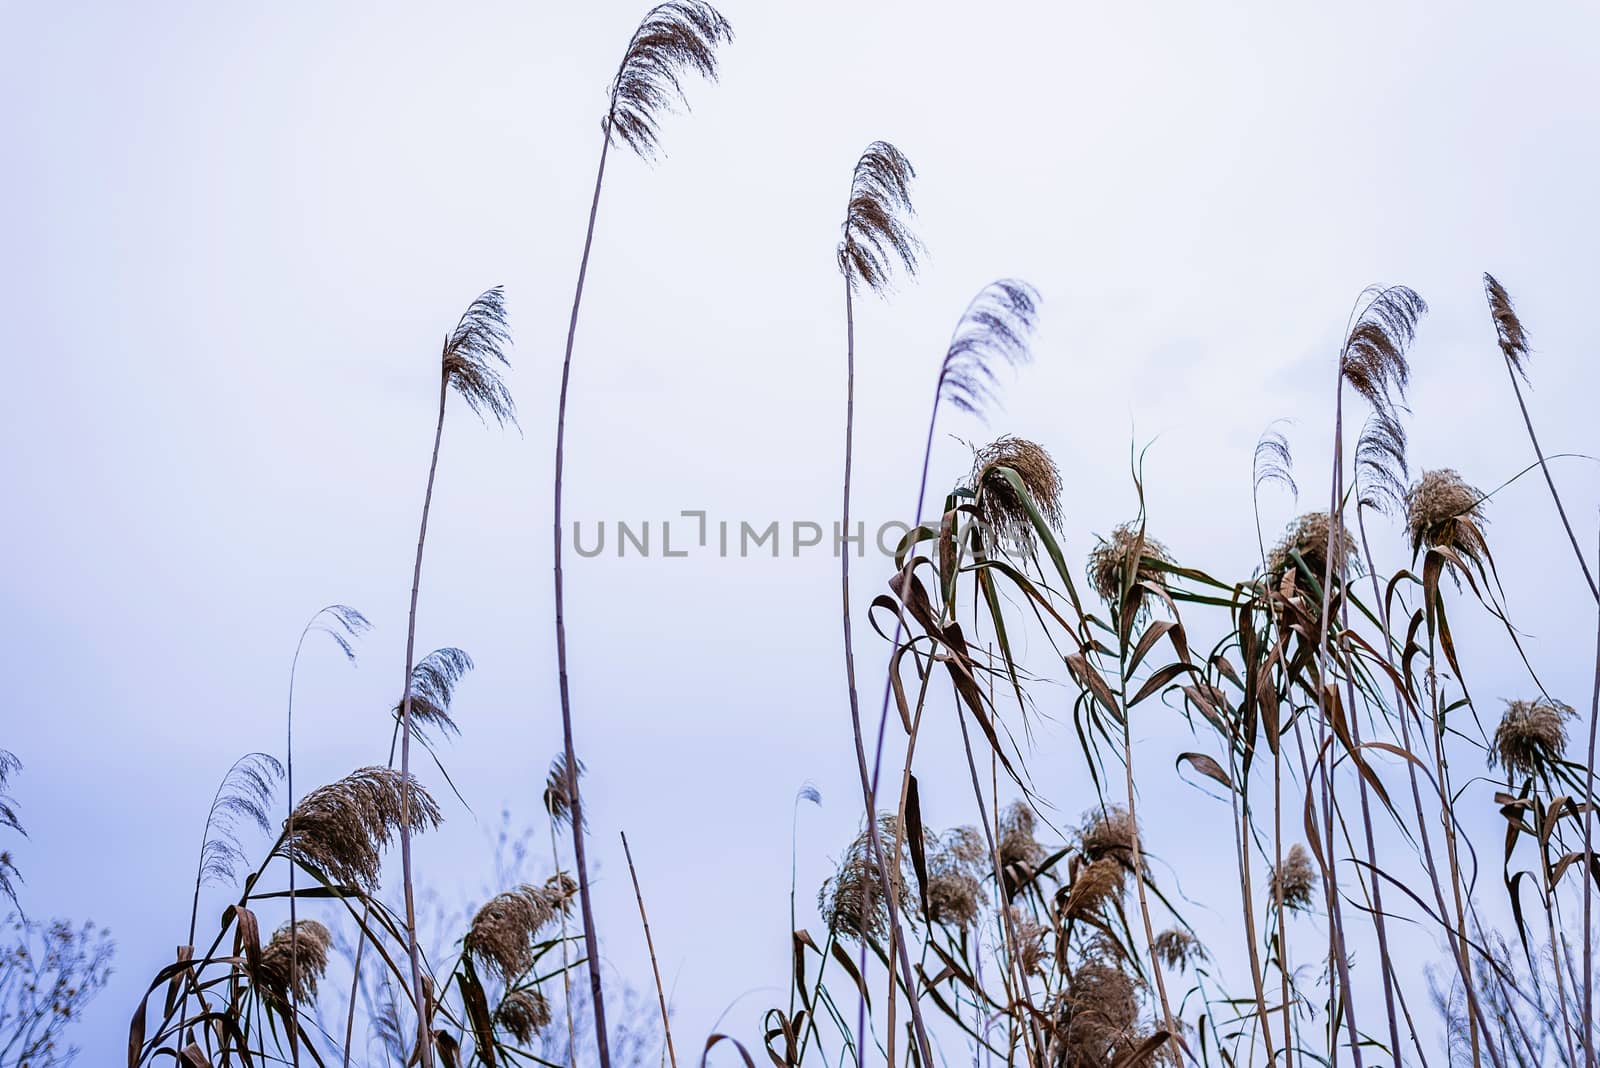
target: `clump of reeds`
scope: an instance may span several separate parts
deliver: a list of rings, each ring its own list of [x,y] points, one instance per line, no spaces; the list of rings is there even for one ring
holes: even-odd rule
[[[1269,892],[1271,901],[1281,900],[1285,910],[1307,911],[1312,907],[1314,892],[1318,884],[1318,876],[1306,849],[1298,843],[1293,845],[1281,864],[1272,870],[1269,880]]]
[[[293,809],[293,834],[283,839],[278,852],[315,868],[336,884],[358,887],[369,894],[377,888],[383,850],[408,816],[410,831],[416,832],[435,827],[442,821],[438,805],[424,788],[391,768],[365,767],[334,783],[314,789]]]
[[[1494,734],[1488,757],[1490,766],[1500,765],[1509,773],[1525,776],[1532,776],[1562,759],[1567,742],[1566,722],[1575,715],[1575,709],[1563,702],[1542,697],[1529,700],[1511,700]]]
[[[880,941],[886,937],[889,927],[889,895],[893,894],[897,909],[907,905],[906,882],[902,872],[891,868],[889,876],[890,885],[886,888],[873,853],[869,833],[864,829],[848,847],[836,873],[825,881],[818,894],[818,907],[829,930],[840,940],[859,940],[863,935],[871,941]],[[881,841],[893,841],[896,837],[897,820],[892,814],[879,816],[878,834]]]
[[[551,1022],[552,1014],[548,999],[536,989],[519,989],[508,992],[495,1011],[495,1023],[512,1035],[519,1044],[526,1045]]]
[[[1266,563],[1268,576],[1275,585],[1282,581],[1285,574],[1297,571],[1294,558],[1297,554],[1320,585],[1328,571],[1331,537],[1334,527],[1326,510],[1302,515],[1290,523],[1281,539],[1269,554]],[[1341,572],[1348,574],[1355,568],[1357,557],[1356,542],[1349,529],[1340,524],[1339,544],[1342,560],[1336,559],[1333,574],[1336,579]]]
[[[1113,606],[1121,604],[1125,585],[1142,608],[1149,591],[1141,584],[1166,585],[1163,571],[1148,564],[1147,559],[1171,565],[1172,558],[1163,543],[1143,533],[1142,524],[1126,523],[1115,527],[1109,540],[1101,537],[1089,556],[1087,572],[1090,584],[1104,601]]]
[[[975,452],[971,481],[979,514],[991,541],[1026,548],[1034,544],[1034,528],[1027,501],[1031,503],[1048,525],[1058,527],[1061,520],[1060,496],[1062,487],[1060,472],[1047,451],[1033,441],[1007,435]],[[1026,498],[1005,474],[1006,469],[1016,474]]]
[[[281,927],[262,950],[254,975],[255,984],[279,1005],[288,1004],[292,990],[298,999],[309,1000],[315,996],[319,980],[326,972],[331,935],[327,927],[315,920],[304,919]]]
[[[1406,503],[1407,532],[1415,554],[1423,547],[1450,549],[1481,568],[1490,555],[1483,528],[1487,521],[1483,511],[1483,495],[1468,483],[1453,469],[1428,470],[1408,492]]]
[[[980,876],[984,869],[987,851],[983,838],[975,828],[959,827],[946,833],[928,852],[926,889],[928,918],[931,923],[960,928],[969,925],[977,918],[984,901],[984,891]]]
[[[525,973],[535,962],[534,939],[540,931],[567,910],[577,885],[564,873],[558,873],[541,886],[526,885],[495,895],[475,913],[463,942],[463,952],[494,969],[509,983]]]

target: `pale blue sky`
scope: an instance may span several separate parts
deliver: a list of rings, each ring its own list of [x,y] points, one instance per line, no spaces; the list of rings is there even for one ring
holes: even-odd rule
[[[452,404],[424,576],[419,646],[460,645],[476,657],[447,761],[473,806],[419,843],[419,864],[445,892],[476,893],[488,873],[485,840],[503,803],[530,817],[559,734],[550,617],[549,449],[562,340],[610,73],[644,5],[607,3],[2,5],[0,227],[9,388],[0,393],[5,746],[27,764],[14,786],[32,837],[15,849],[30,910],[108,923],[120,942],[116,979],[77,1032],[90,1065],[119,1056],[132,1004],[183,935],[196,838],[218,776],[243,750],[279,747],[288,661],[304,618],[329,600],[356,604],[378,624],[353,672],[327,647],[303,662],[297,779],[310,785],[382,759],[401,671],[411,556],[429,445],[439,340],[478,291],[507,286],[523,434],[483,428]],[[1214,573],[1245,574],[1256,551],[1250,524],[1250,448],[1267,421],[1289,415],[1309,504],[1325,480],[1332,357],[1352,299],[1371,281],[1411,284],[1433,305],[1414,352],[1413,459],[1494,486],[1529,461],[1477,281],[1491,269],[1511,288],[1535,341],[1533,408],[1551,451],[1595,451],[1598,94],[1594,13],[1571,6],[1444,5],[771,3],[728,0],[735,31],[720,86],[692,86],[693,114],[666,121],[659,165],[618,157],[609,173],[580,335],[569,435],[569,512],[579,520],[662,518],[697,507],[727,518],[830,521],[835,514],[843,399],[842,307],[832,254],[852,163],[868,140],[893,139],[917,164],[918,229],[931,252],[921,280],[859,310],[858,512],[887,517],[910,507],[932,379],[953,321],[979,286],[1004,274],[1031,280],[1045,299],[1037,356],[991,428],[951,417],[944,430],[974,440],[1009,430],[1045,443],[1068,476],[1066,546],[1077,557],[1133,510],[1128,446],[1156,439],[1146,462],[1152,534]],[[802,906],[858,824],[831,557],[793,560],[578,560],[569,573],[573,681],[609,962],[642,986],[649,978],[615,834],[630,833],[687,1047],[746,989],[728,1024],[747,1037],[786,981],[790,801],[806,779],[827,801],[800,817]],[[1514,612],[1552,691],[1585,704],[1593,628],[1543,486],[1526,479],[1494,501],[1492,534]],[[1167,770],[1191,739],[1160,712],[1143,724],[1150,842],[1228,938],[1227,823]],[[1067,721],[1039,732],[1035,775],[1068,820],[1092,801]],[[1503,634],[1463,622],[1481,694],[1519,694]],[[932,736],[922,778],[931,823],[970,821],[960,790],[930,791],[956,750]],[[1578,523],[1592,540],[1600,482],[1593,464],[1560,470]],[[965,446],[941,439],[934,485],[964,469]],[[1064,715],[1068,692],[1040,686],[1041,710]],[[1294,509],[1267,500],[1268,538]],[[859,609],[883,575],[861,576]],[[882,649],[862,639],[869,676]]]

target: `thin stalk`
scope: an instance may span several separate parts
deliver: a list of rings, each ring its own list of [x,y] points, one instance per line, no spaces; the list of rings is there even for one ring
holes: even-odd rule
[[[571,988],[567,923],[567,910],[563,908],[559,910],[561,934],[561,952],[564,1005],[568,1036],[568,1051],[575,1050],[575,1031],[571,1000]],[[552,851],[553,870],[559,875],[560,865],[555,822],[552,818],[549,823]]]
[[[1233,818],[1232,822],[1241,869],[1241,893],[1245,928],[1258,1018],[1267,1052],[1269,1068],[1276,1063],[1265,999],[1263,977],[1256,937],[1251,870],[1249,858],[1249,812],[1247,799],[1241,814],[1240,789],[1229,790]]]
[[[1148,899],[1142,853],[1141,836],[1137,815],[1130,713],[1126,703],[1127,642],[1120,637],[1122,629],[1119,625],[1119,699],[1123,730],[1123,751],[1128,812],[1131,825],[1131,855],[1143,927],[1164,1021],[1174,1053],[1179,1055],[1184,1049],[1169,1002],[1164,976],[1155,947],[1155,935]]]
[[[414,665],[416,618],[425,540],[440,450],[449,382],[448,375],[441,373],[436,429],[425,493],[415,559],[409,609],[401,722],[401,753],[402,807],[400,826],[403,886],[406,920],[407,946],[411,970],[413,1004],[417,1010],[418,1046],[421,1068],[433,1068],[432,1040],[425,1005],[421,957],[417,934],[414,897],[414,881],[410,827],[410,803],[413,784],[410,775],[412,676]]]
[[[1593,899],[1594,891],[1592,875],[1595,865],[1593,838],[1594,810],[1596,802],[1594,787],[1594,770],[1597,748],[1597,736],[1600,732],[1600,627],[1597,627],[1595,674],[1587,752],[1584,861],[1584,945],[1583,949],[1584,989],[1583,1019],[1585,1023],[1583,1037],[1586,1065],[1593,1068],[1596,1062],[1591,1021],[1593,1021]]]
[[[866,816],[869,844],[885,891],[891,936],[899,941],[896,947],[901,970],[909,979],[913,974],[904,940],[899,938],[899,912],[877,825],[872,779],[866,756],[855,671],[849,595],[849,551],[847,545],[840,550],[843,634],[847,684],[855,748]],[[847,322],[847,392],[841,533],[847,536],[849,527],[853,449],[855,354],[853,304],[853,287],[847,274],[845,284]],[[911,997],[910,1004],[917,1047],[923,1065],[933,1065],[931,1051],[917,998]],[[857,1055],[859,1065],[865,1064],[865,1036],[858,1036]],[[864,975],[865,941],[863,936],[862,958]],[[892,984],[888,996],[895,996]],[[864,999],[860,1012],[864,1018]],[[859,1026],[864,1031],[864,1019]]]
[[[657,989],[665,1037],[665,1042],[672,1068],[678,1068],[670,1028],[668,1009],[645,907],[630,849],[626,837],[625,832],[621,832],[621,838],[639,909],[643,929],[652,966],[653,975]]]
[[[565,428],[573,349],[587,268],[591,252],[610,139],[610,120],[608,116],[597,172],[566,341],[558,406],[554,482],[554,597],[559,686],[566,768],[579,768],[573,732],[564,619],[564,588],[562,562],[562,514]],[[598,944],[587,869],[580,788],[577,774],[570,774],[568,785],[576,869],[600,1068],[611,1068]]]
[[[1329,611],[1334,562],[1332,529],[1342,523],[1342,496],[1343,432],[1342,428],[1343,352],[1337,361],[1333,457],[1333,467],[1328,514],[1330,529],[1330,547],[1325,564],[1321,602],[1319,613],[1318,670],[1317,680],[1320,736],[1318,740],[1318,760],[1322,787],[1327,849],[1324,874],[1329,905],[1330,964],[1345,992],[1347,1026],[1355,1068],[1362,1068],[1363,1062],[1349,973],[1338,890],[1333,831],[1333,810],[1336,802],[1332,778],[1332,757],[1329,745],[1328,658]],[[1330,1034],[1330,1062],[1337,1066],[1337,1043]],[[1330,974],[1330,1004],[1334,1003],[1333,990],[1334,975]]]
[[[1548,467],[1547,461],[1536,435],[1517,377],[1510,360],[1506,358],[1505,363],[1527,432],[1561,520],[1590,591],[1596,600],[1600,603],[1600,588],[1580,547]]]

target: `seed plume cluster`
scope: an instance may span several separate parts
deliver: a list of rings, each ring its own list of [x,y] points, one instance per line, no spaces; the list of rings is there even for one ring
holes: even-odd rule
[[[437,826],[441,820],[440,808],[428,792],[412,779],[408,790],[405,778],[392,768],[365,767],[334,783],[317,788],[303,798],[293,811],[293,835],[280,844],[279,853],[316,868],[334,884],[352,886],[371,894],[377,888],[381,867],[382,852],[401,825],[409,794],[409,823],[413,834]]]
[[[1510,700],[1494,734],[1488,757],[1490,767],[1497,763],[1509,773],[1529,777],[1548,769],[1563,758],[1567,742],[1567,721],[1575,716],[1575,710],[1569,705],[1552,699],[1537,698],[1529,700]]]
[[[949,831],[940,839],[930,839],[927,855],[927,879],[928,919],[933,923],[959,928],[967,927],[977,918],[985,899],[982,877],[989,868],[984,840],[974,827],[961,827]]]
[[[987,285],[970,304],[958,324],[941,367],[936,390],[939,401],[970,414],[983,416],[995,400],[999,382],[996,371],[1000,365],[1020,366],[1032,360],[1028,342],[1036,324],[1039,299],[1037,291],[1027,283],[1012,279],[1003,279]]]
[[[1319,879],[1309,854],[1303,845],[1294,844],[1281,864],[1272,871],[1268,888],[1271,901],[1281,900],[1284,908],[1295,911],[1309,911],[1313,905],[1314,895]]]
[[[1483,273],[1484,290],[1496,331],[1498,345],[1509,365],[1526,379],[1526,370],[1524,363],[1529,354],[1528,336],[1516,312],[1510,295],[1501,283],[1491,274]]]
[[[903,909],[907,903],[907,883],[902,870],[889,869],[890,886],[886,887],[873,853],[868,832],[863,830],[849,846],[834,875],[825,881],[818,894],[818,907],[829,930],[840,940],[859,941],[864,933],[869,941],[880,942],[887,937],[889,925],[889,895],[893,893],[897,908]],[[879,815],[878,832],[880,842],[889,843],[896,839],[897,819],[891,814]]]
[[[610,108],[605,127],[614,144],[619,142],[646,160],[658,154],[659,116],[687,103],[682,79],[691,72],[715,82],[718,72],[717,47],[732,40],[731,24],[712,6],[699,0],[675,0],[652,7],[634,33],[610,87]]]
[[[1131,597],[1142,607],[1148,594],[1147,584],[1165,587],[1164,572],[1150,566],[1149,560],[1171,565],[1173,559],[1164,545],[1144,532],[1141,524],[1127,523],[1115,527],[1109,540],[1102,538],[1090,553],[1087,571],[1090,584],[1105,602],[1114,606],[1121,604],[1125,584]]]
[[[442,372],[447,383],[480,418],[491,417],[500,425],[516,422],[515,405],[509,389],[500,376],[501,369],[510,365],[505,349],[510,342],[503,288],[497,286],[479,295],[471,304],[445,342],[441,356]]]
[[[1290,523],[1281,539],[1267,557],[1267,574],[1276,586],[1286,574],[1299,571],[1294,557],[1298,555],[1318,584],[1322,582],[1327,569],[1333,526],[1327,512],[1314,512],[1302,515]],[[1355,540],[1349,529],[1340,524],[1340,538],[1341,560],[1335,560],[1343,567],[1332,572],[1336,581],[1342,569],[1346,575],[1353,573],[1358,558]],[[1297,581],[1304,582],[1302,574]]]
[[[495,1013],[495,1023],[510,1034],[521,1044],[526,1045],[550,1024],[552,1017],[550,1003],[546,996],[536,989],[518,989],[507,993],[498,1006]]]
[[[910,227],[909,218],[913,213],[909,192],[915,169],[900,149],[885,141],[874,141],[860,156],[853,171],[847,215],[842,226],[843,238],[837,251],[838,265],[853,290],[862,287],[879,294],[887,289],[896,265],[908,275],[917,271],[921,245]]]
[[[314,998],[319,981],[326,972],[331,935],[327,927],[315,920],[305,919],[295,923],[292,928],[285,923],[262,949],[255,977],[256,984],[280,1005],[290,1003],[292,989],[298,999],[308,1001]]]
[[[1060,498],[1062,487],[1060,472],[1048,452],[1034,442],[1011,436],[1005,436],[978,450],[975,455],[970,482],[976,497],[978,513],[987,530],[991,544],[1017,546],[1029,551],[1035,542],[1035,530],[1027,505],[1030,501],[1050,527],[1058,529],[1062,516]],[[1007,471],[1014,473],[1021,484],[1022,492],[1006,476]]]
[[[1425,547],[1450,549],[1481,568],[1490,556],[1484,530],[1487,520],[1483,512],[1483,495],[1451,468],[1426,471],[1407,494],[1407,531],[1415,554]]]
[[[559,873],[540,886],[526,885],[495,895],[475,913],[463,942],[464,953],[496,971],[507,982],[513,982],[532,967],[536,959],[535,937],[547,926],[568,910],[577,885],[564,873]]]

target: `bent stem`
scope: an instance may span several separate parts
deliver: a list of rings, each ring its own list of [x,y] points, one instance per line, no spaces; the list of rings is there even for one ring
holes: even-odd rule
[[[611,136],[608,119],[598,167],[566,341],[558,406],[554,480],[554,602],[560,700],[566,768],[579,768],[574,740],[564,620],[564,588],[562,562],[562,513],[565,428],[573,349]],[[611,1068],[598,944],[589,882],[578,776],[572,773],[567,780],[574,846],[574,853],[600,1068]]]
[[[410,808],[413,785],[410,773],[411,711],[417,608],[425,541],[441,443],[449,381],[448,374],[441,372],[438,417],[424,499],[414,566],[408,621],[401,721],[401,758],[402,794],[400,832],[407,946],[411,971],[413,1004],[417,1010],[418,1052],[421,1068],[433,1068],[432,1038],[425,1008],[422,967],[415,914]]]

